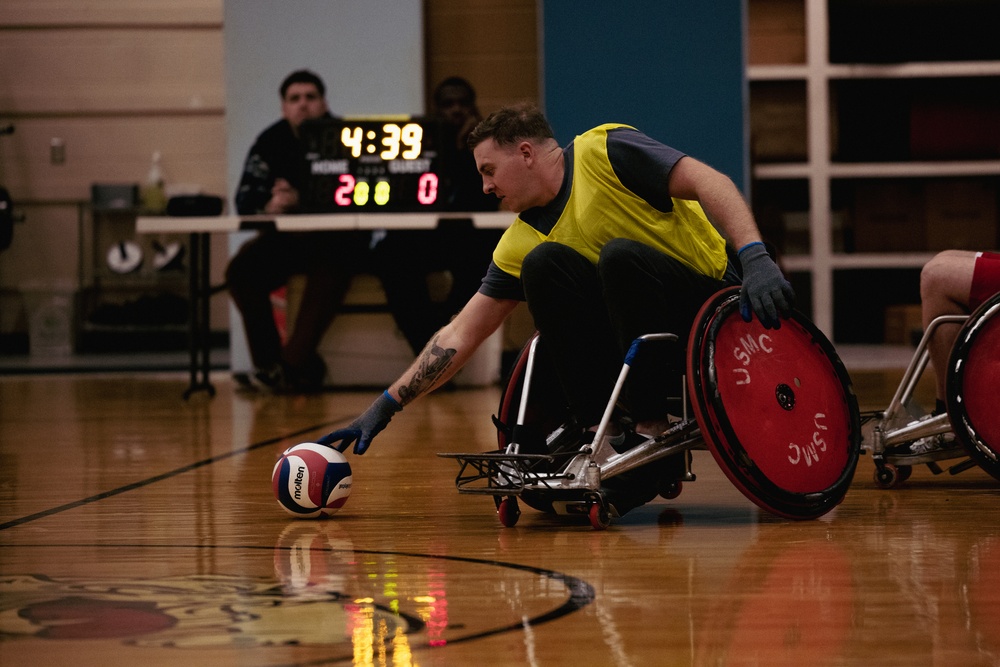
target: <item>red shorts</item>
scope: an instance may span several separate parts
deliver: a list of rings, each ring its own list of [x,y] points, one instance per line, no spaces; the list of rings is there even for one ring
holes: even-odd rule
[[[969,300],[970,311],[973,310],[1000,290],[1000,253],[987,252],[977,254]]]

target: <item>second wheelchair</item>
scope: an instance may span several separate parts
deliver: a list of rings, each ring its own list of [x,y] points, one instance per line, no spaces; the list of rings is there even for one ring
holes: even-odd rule
[[[995,478],[1000,479],[1000,406],[997,389],[1000,371],[1000,292],[982,304],[970,315],[936,317],[927,327],[892,399],[886,409],[866,413],[862,416],[866,431],[862,450],[871,453],[875,466],[875,483],[882,488],[895,488],[910,477],[914,465],[925,464],[935,475],[947,471],[953,474],[978,466]],[[925,415],[913,396],[928,365],[930,340],[939,328],[947,325],[957,325],[961,327],[950,354],[946,371],[947,412],[937,415]],[[944,461],[956,461],[945,469],[940,464]]]

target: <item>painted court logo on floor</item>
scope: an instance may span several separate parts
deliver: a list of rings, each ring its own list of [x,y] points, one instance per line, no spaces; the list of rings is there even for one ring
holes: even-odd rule
[[[25,574],[0,577],[0,635],[7,639],[28,638],[60,640],[117,639],[135,646],[191,648],[350,644],[366,626],[380,635],[397,638],[422,629],[424,624],[417,617],[388,610],[366,600],[359,601],[341,591],[315,588],[307,595],[291,595],[273,579],[231,575],[203,575],[158,579],[130,580],[80,580]]]

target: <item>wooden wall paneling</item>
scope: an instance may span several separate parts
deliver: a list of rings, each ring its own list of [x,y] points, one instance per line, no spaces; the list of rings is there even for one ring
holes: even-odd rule
[[[459,75],[468,78],[477,89],[480,109],[486,114],[503,105],[526,100],[538,101],[538,64],[537,9],[535,0],[514,0],[501,6],[479,0],[464,2],[457,0],[428,0],[425,5],[428,101],[435,85],[449,75]]]
[[[0,112],[14,115],[48,113],[80,114],[89,112],[182,111],[224,110],[223,48],[221,31],[216,29],[145,28],[144,29],[101,29],[0,31],[0,55],[6,83],[0,90]]]
[[[190,25],[222,25],[222,0],[5,0],[0,5],[0,26],[23,27],[47,25],[116,24],[159,24],[170,23]]]
[[[438,60],[437,67],[443,72],[457,72],[471,81],[477,90],[480,110],[484,113],[488,113],[508,104],[523,102],[541,103],[537,81],[537,60],[534,56],[528,57],[514,57],[503,59],[491,55],[474,58],[456,57]],[[449,75],[443,74],[435,78],[436,83]]]

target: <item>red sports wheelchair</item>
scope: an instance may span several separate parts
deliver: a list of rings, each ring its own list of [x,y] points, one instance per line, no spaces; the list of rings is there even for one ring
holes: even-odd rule
[[[914,465],[925,464],[936,474],[944,472],[938,462],[953,459],[962,459],[946,469],[953,475],[978,465],[996,479],[1000,479],[1000,415],[997,390],[1000,362],[1000,292],[981,304],[971,315],[943,316],[935,319],[929,324],[889,405],[884,411],[863,414],[866,433],[862,449],[871,452],[875,466],[875,483],[882,488],[894,488],[909,478]],[[946,375],[946,412],[935,416],[924,415],[912,397],[929,361],[929,342],[935,331],[944,324],[962,324],[960,332],[950,354]],[[942,434],[946,439],[934,446],[923,448],[916,444]]]
[[[485,453],[443,453],[438,456],[456,459],[461,467],[455,482],[460,493],[493,495],[501,525],[514,526],[520,517],[519,500],[542,512],[586,516],[595,529],[607,529],[616,513],[612,491],[616,481],[638,479],[655,484],[656,493],[669,499],[679,496],[685,482],[693,481],[690,451],[707,447],[731,482],[758,506],[781,517],[806,520],[824,515],[842,501],[853,478],[861,449],[860,413],[848,374],[828,339],[803,316],[795,311],[777,330],[766,330],[756,318],[746,323],[739,314],[739,287],[721,290],[704,304],[693,325],[687,352],[687,378],[678,391],[684,414],[665,431],[622,452],[613,449],[606,434],[620,393],[640,346],[679,340],[673,333],[653,333],[637,339],[628,354],[593,441],[581,445],[580,428],[574,425],[536,335],[523,349],[502,392],[497,421],[499,450]],[[685,462],[682,468],[661,465],[668,456]]]

